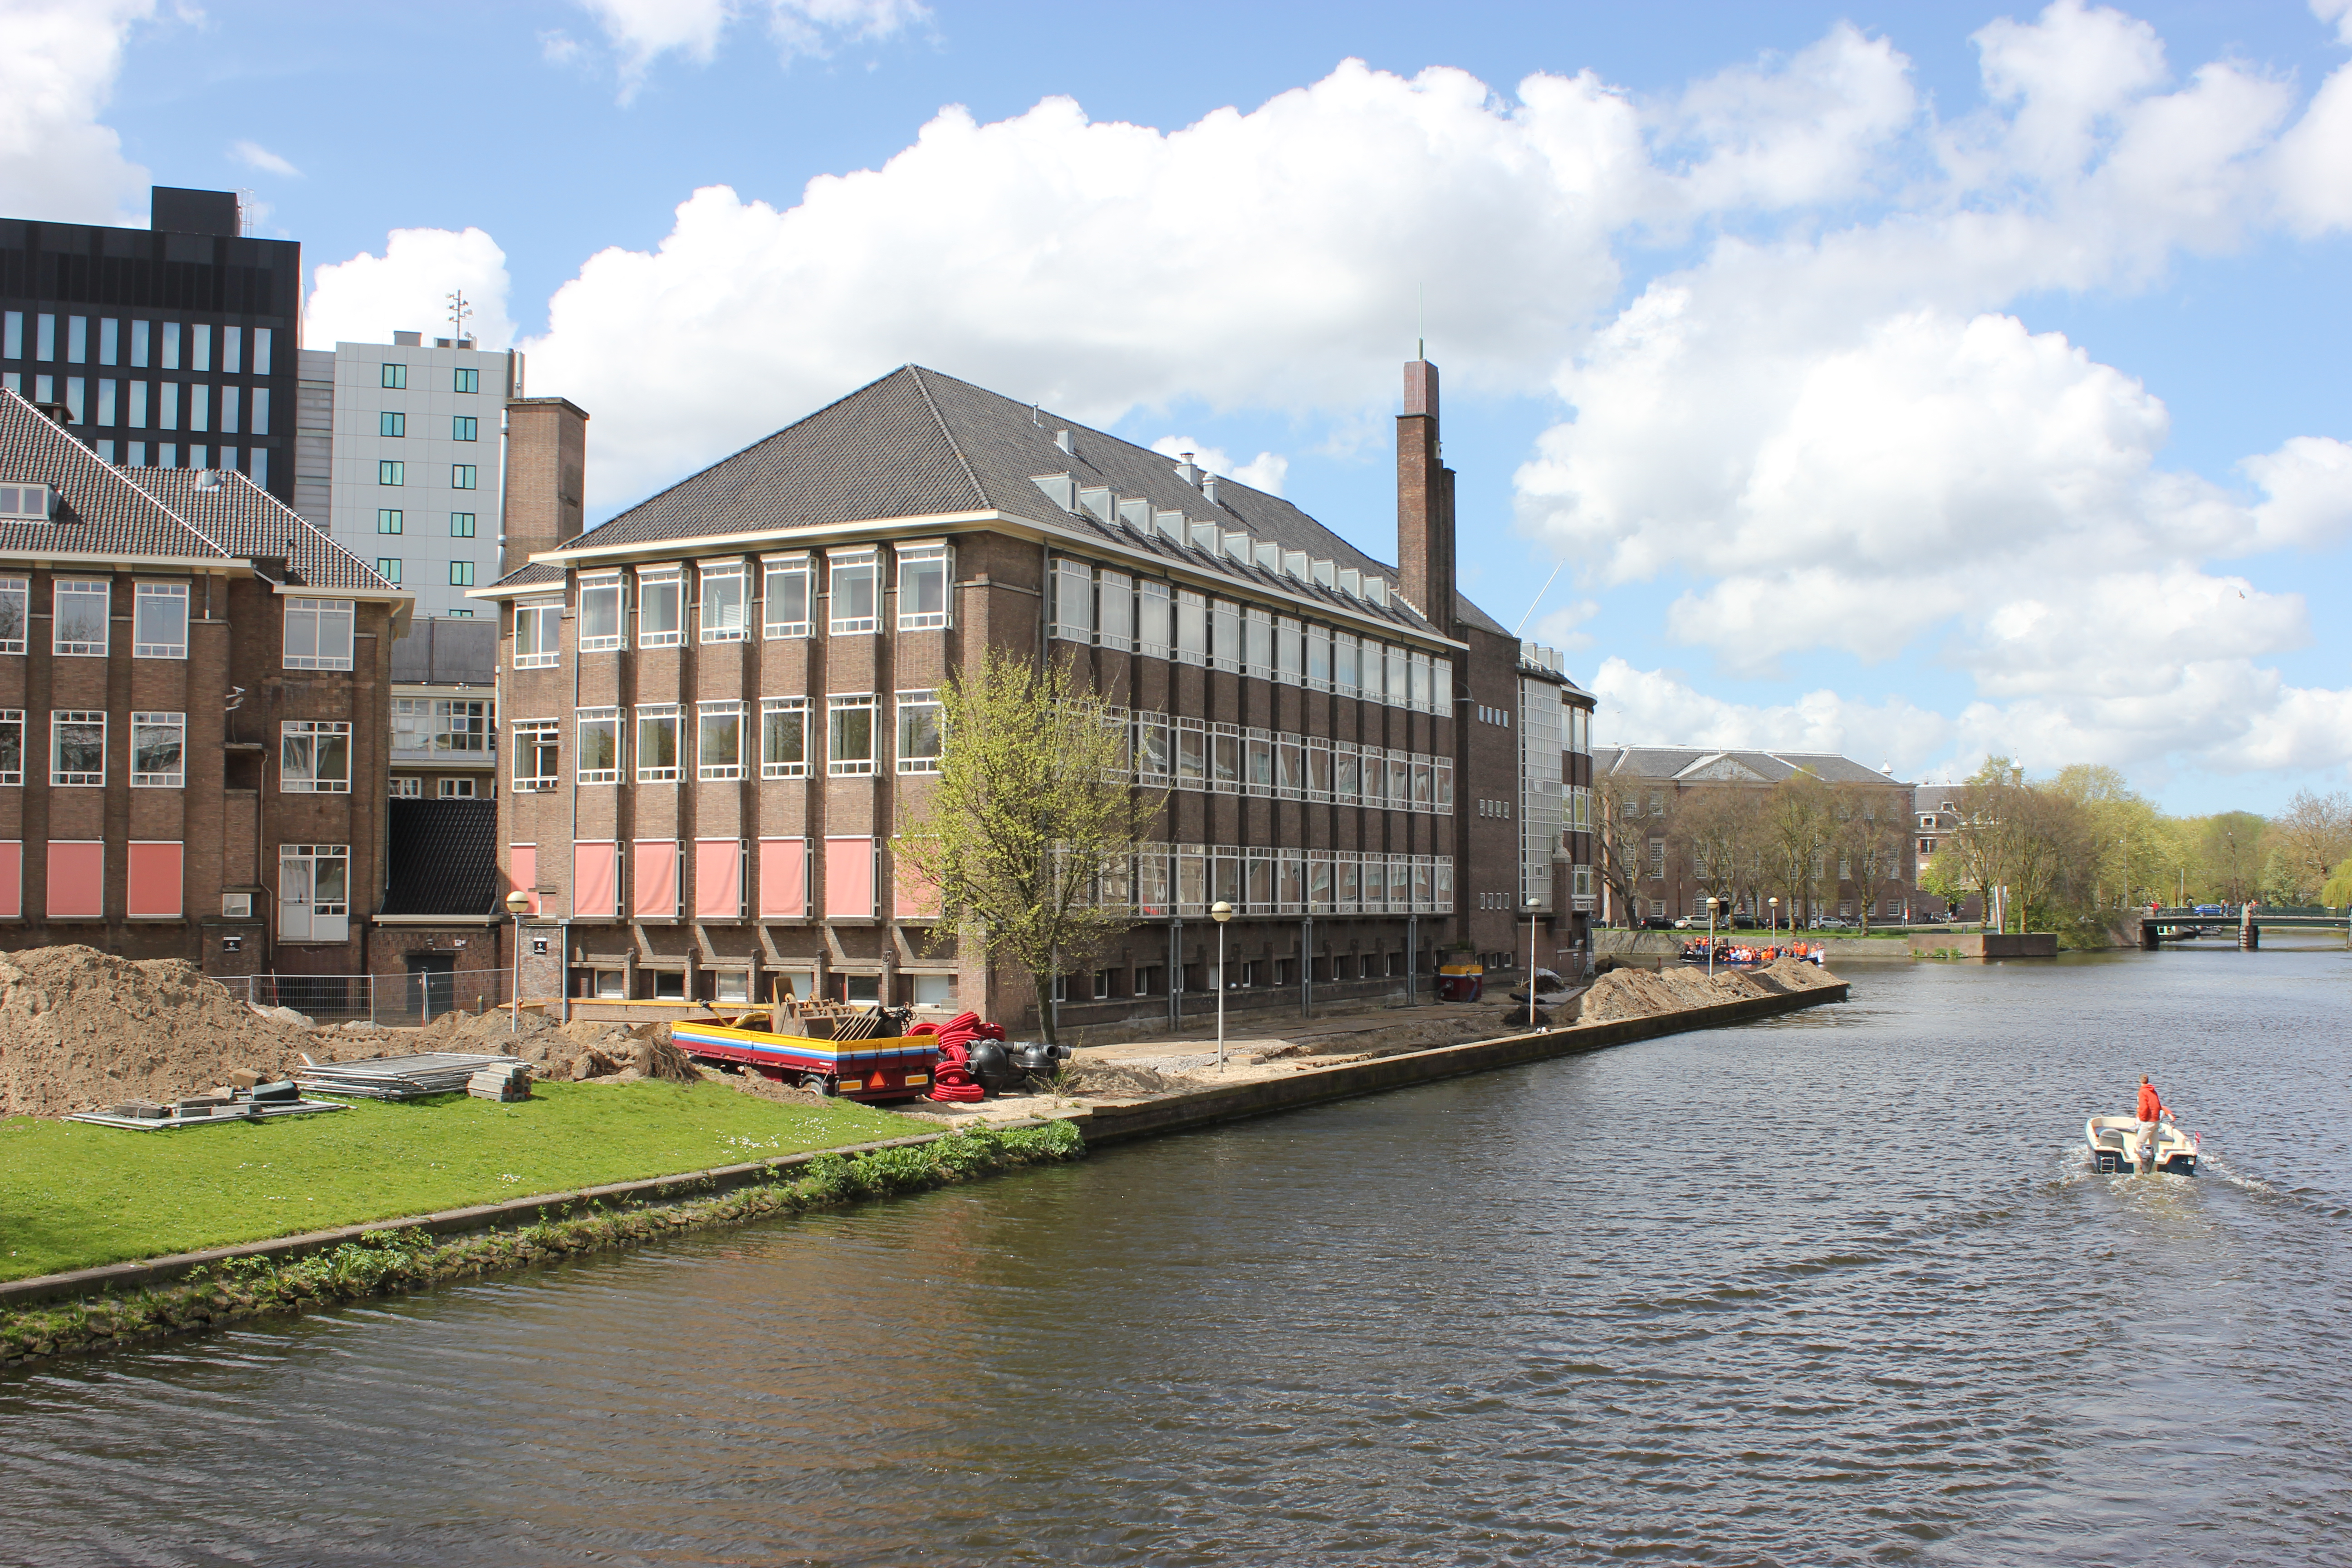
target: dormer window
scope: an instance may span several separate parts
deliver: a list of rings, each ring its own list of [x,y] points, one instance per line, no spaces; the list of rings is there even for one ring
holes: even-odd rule
[[[57,493],[47,485],[0,485],[0,520],[49,522],[54,517]]]

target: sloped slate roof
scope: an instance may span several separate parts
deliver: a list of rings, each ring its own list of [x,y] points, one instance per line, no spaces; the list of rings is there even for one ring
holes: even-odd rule
[[[495,799],[394,799],[388,800],[387,843],[388,884],[383,913],[388,915],[443,915],[477,918],[499,912],[501,896],[497,861],[497,803]]]
[[[0,551],[105,555],[226,559],[232,553],[196,531],[155,498],[131,482],[16,393],[0,389],[0,482],[47,484],[58,489],[61,502],[52,522],[0,521]]]
[[[144,468],[123,470],[127,478],[233,557],[286,557],[290,579],[300,585],[326,589],[387,590],[394,586],[339,543],[237,471]],[[218,481],[208,488],[205,482],[208,474]]]
[[[0,389],[0,482],[45,483],[58,489],[61,506],[52,522],[0,521],[0,552],[225,560],[285,556],[299,583],[322,588],[397,591],[367,565],[242,475],[234,471],[155,468],[126,469],[110,466],[17,394]]]
[[[1767,783],[1777,783],[1801,771],[1810,771],[1828,783],[1896,784],[1891,775],[1835,753],[1778,752],[1761,750],[1667,746],[1664,747],[1594,748],[1595,776],[1612,774],[1654,780],[1701,780],[1726,763],[1735,764]]]
[[[1360,551],[1288,501],[1220,475],[1216,502],[1178,475],[1173,458],[960,380],[911,364],[902,367],[621,513],[566,547],[585,549],[894,518],[990,510],[1114,541],[1128,550],[1150,553],[1415,629],[1430,629],[1423,617],[1394,598],[1389,609],[1220,553],[1213,556],[1085,511],[1065,512],[1034,482],[1037,477],[1067,474],[1078,489],[1108,488],[1116,499],[1145,500],[1153,510],[1180,510],[1190,522],[1208,522],[1395,583],[1398,569]],[[1508,632],[1457,594],[1456,617],[1499,636]],[[529,565],[501,580],[515,587],[560,580],[559,574]],[[1055,438],[1070,431],[1074,451],[1061,451]]]

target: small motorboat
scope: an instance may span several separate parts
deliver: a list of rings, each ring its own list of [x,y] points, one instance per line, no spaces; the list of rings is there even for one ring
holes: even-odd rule
[[[2145,1159],[2140,1153],[2138,1120],[2131,1115],[2094,1115],[2086,1121],[2086,1138],[2095,1168],[2099,1173],[2149,1173],[2153,1172],[2191,1176],[2196,1175],[2201,1141],[2198,1136],[2177,1126],[2168,1113],[2158,1122],[2153,1133],[2153,1146]]]

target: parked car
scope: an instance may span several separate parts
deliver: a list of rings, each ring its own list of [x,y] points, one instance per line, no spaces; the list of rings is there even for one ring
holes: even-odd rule
[[[2225,908],[2219,904],[2200,904],[2194,907],[2195,912],[2200,915],[2222,916],[2227,913]]]
[[[1752,930],[1759,928],[1759,922],[1753,915],[1744,912],[1734,914],[1731,918],[1730,924],[1733,929]]]
[[[1817,922],[1816,929],[1824,930],[1848,930],[1854,929],[1854,921],[1842,917],[1823,917]]]

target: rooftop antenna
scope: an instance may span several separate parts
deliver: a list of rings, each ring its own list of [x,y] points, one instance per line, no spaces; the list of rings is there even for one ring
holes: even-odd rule
[[[1417,325],[1417,339],[1416,358],[1425,361],[1425,284],[1418,288]]]
[[[449,313],[453,325],[452,343],[462,343],[466,339],[465,322],[474,312],[474,309],[465,299],[460,289],[447,296]]]

